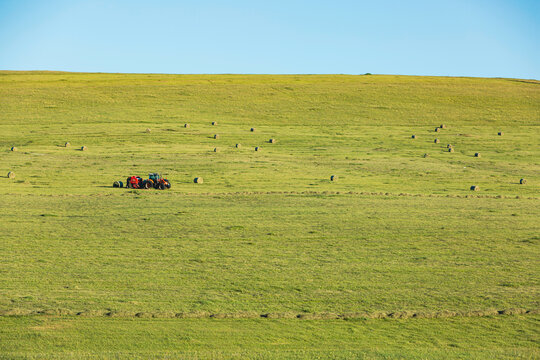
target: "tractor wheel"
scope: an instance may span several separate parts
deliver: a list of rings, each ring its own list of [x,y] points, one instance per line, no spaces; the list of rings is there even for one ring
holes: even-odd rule
[[[149,179],[144,182],[144,188],[147,189],[151,189],[154,185],[153,181],[150,179]]]
[[[159,185],[159,189],[161,190],[165,190],[166,188],[165,184],[164,183],[160,183]]]
[[[113,184],[113,187],[116,188],[120,187],[120,183],[117,181],[116,180]]]
[[[171,186],[170,182],[167,182],[166,185],[167,189],[170,189],[171,187]]]

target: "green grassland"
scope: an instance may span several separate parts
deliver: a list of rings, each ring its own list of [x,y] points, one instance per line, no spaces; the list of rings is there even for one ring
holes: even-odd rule
[[[432,358],[540,358],[540,82],[532,80],[381,76],[304,76],[79,74],[47,72],[0,72],[0,358]],[[159,171],[173,183],[170,191],[113,189],[113,181]],[[196,176],[205,178],[203,184],[192,183]]]

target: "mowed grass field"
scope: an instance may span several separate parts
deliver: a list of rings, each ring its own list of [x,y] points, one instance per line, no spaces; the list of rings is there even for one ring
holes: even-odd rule
[[[387,359],[540,358],[540,82],[532,80],[387,76],[320,76],[89,74],[42,72],[0,72],[0,358],[344,358]],[[173,183],[170,191],[114,189],[112,183],[133,174],[146,177],[149,172],[160,172]],[[205,183],[195,184],[193,178],[202,177]]]

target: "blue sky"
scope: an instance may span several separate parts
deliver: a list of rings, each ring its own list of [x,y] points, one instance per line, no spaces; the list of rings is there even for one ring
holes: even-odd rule
[[[147,1],[59,1],[0,0],[0,70],[54,70],[100,72],[193,73],[336,73],[359,74],[363,73],[460,76],[540,78],[540,1],[459,0],[437,1],[375,1],[280,1]]]

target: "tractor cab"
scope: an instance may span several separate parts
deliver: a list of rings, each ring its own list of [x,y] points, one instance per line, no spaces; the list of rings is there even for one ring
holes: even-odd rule
[[[149,173],[149,179],[151,179],[154,183],[158,183],[161,178],[161,175],[158,173]]]

